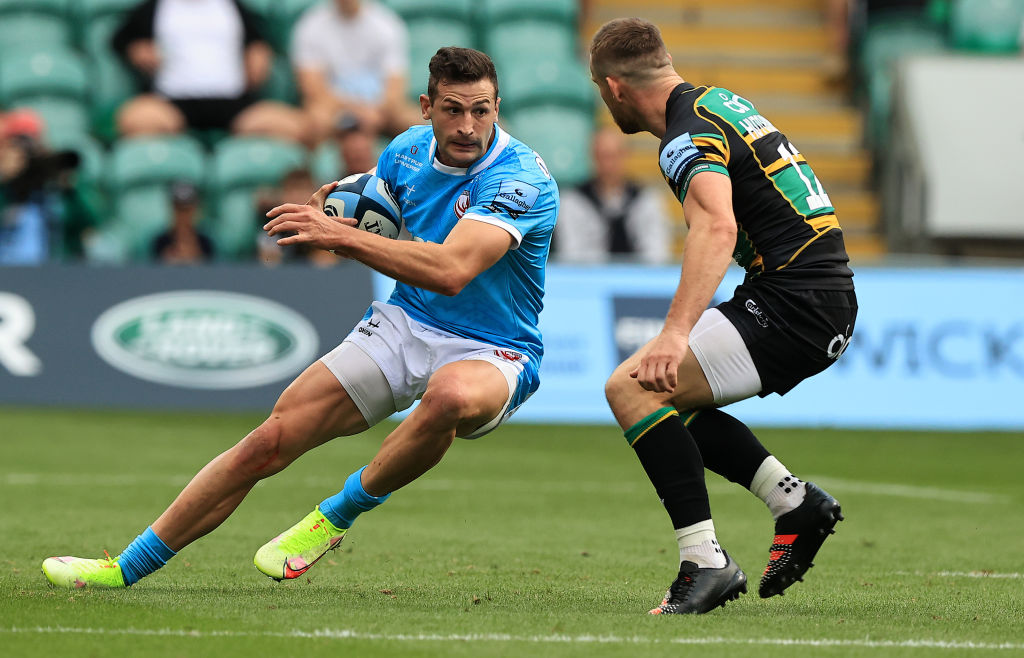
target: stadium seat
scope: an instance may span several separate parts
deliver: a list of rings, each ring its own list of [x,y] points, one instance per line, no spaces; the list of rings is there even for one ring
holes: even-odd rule
[[[514,64],[536,64],[552,60],[568,60],[577,58],[576,46],[577,40],[576,29],[557,22],[538,20],[531,18],[523,19],[486,26],[483,32],[483,41],[486,51],[490,54],[498,68],[500,82],[503,78],[502,71]]]
[[[310,168],[313,179],[319,186],[329,181],[339,180],[347,169],[341,157],[340,151],[336,143],[332,140],[326,140],[310,153]]]
[[[262,187],[276,187],[287,172],[306,165],[307,153],[304,148],[293,143],[258,137],[226,138],[218,144],[213,156],[211,176],[216,204],[212,210],[217,220],[209,228],[209,232],[216,245],[218,256],[230,259],[245,256],[254,248],[259,224],[255,215],[254,194]]]
[[[1020,0],[955,0],[950,13],[950,28],[952,44],[955,48],[985,53],[1000,54],[1016,53],[1021,50],[1021,31],[1024,20],[1024,3]]]
[[[529,16],[534,19],[539,19],[562,22],[565,27],[574,29],[578,13],[578,0],[482,0],[478,5],[477,11],[480,22],[484,25],[496,25],[510,21],[518,20],[524,16]]]
[[[867,84],[868,116],[868,143],[877,144],[884,142],[887,132],[891,102],[892,83],[898,61],[904,57],[915,54],[942,52],[946,50],[945,39],[940,29],[925,21],[894,20],[871,25],[864,36],[858,60],[858,66]]]
[[[559,104],[585,111],[593,112],[597,93],[588,72],[580,62],[574,59],[552,57],[541,61],[533,59],[503,62],[499,77],[504,110],[512,112],[521,107],[539,104]]]
[[[428,17],[435,17],[452,18],[466,20],[470,17],[478,3],[473,0],[385,0],[381,3],[386,5],[407,21]]]
[[[110,157],[108,184],[114,204],[114,226],[108,230],[120,236],[130,258],[144,260],[148,258],[150,245],[154,237],[167,228],[171,213],[168,187],[173,181],[186,180],[202,188],[206,172],[206,159],[202,148],[194,139],[184,136],[167,137],[144,137],[120,140],[114,145]]]
[[[0,56],[0,104],[9,107],[25,107],[33,109],[41,115],[46,124],[47,138],[52,139],[71,135],[88,133],[90,125],[88,104],[89,84],[87,72],[82,58],[75,52],[66,48],[37,48],[6,49]]]
[[[48,46],[69,46],[73,43],[68,0],[0,0],[0,45],[7,48],[19,45]]]
[[[537,151],[543,158],[550,172],[560,186],[572,185],[582,182],[590,175],[589,149],[593,130],[593,113],[554,104],[522,108],[506,119],[510,133]]]
[[[439,48],[446,46],[475,47],[474,32],[468,18],[446,17],[437,17],[422,17],[407,23],[409,36],[410,64],[407,89],[409,98],[415,101],[420,95],[425,93],[429,76],[428,63]]]
[[[23,99],[42,97],[59,97],[86,100],[89,92],[88,76],[83,59],[75,52],[66,48],[39,48],[6,48],[0,58],[0,103],[13,103]]]

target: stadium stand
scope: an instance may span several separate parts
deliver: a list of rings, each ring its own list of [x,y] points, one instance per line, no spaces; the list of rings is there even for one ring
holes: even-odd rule
[[[588,38],[606,20],[622,15],[635,15],[658,23],[677,69],[686,80],[726,87],[748,98],[791,138],[812,164],[836,205],[849,249],[856,259],[882,254],[885,248],[880,232],[878,201],[871,182],[871,153],[863,143],[863,113],[851,103],[842,85],[836,85],[828,65],[831,53],[822,0],[782,0],[766,3],[755,0],[637,0],[626,7],[621,0],[594,0],[582,31]],[[660,178],[649,135],[631,137],[630,176],[656,183]],[[667,198],[667,206],[674,213],[678,230],[675,252],[682,248],[683,224],[679,204]],[[610,116],[602,111],[600,121],[610,122]]]
[[[294,143],[266,138],[250,137],[234,137],[225,139],[216,145],[213,155],[211,170],[211,198],[216,199],[214,213],[216,221],[207,224],[207,229],[216,246],[218,255],[229,259],[250,256],[255,248],[258,230],[263,222],[257,220],[254,202],[255,194],[261,187],[277,186],[288,171],[306,165],[307,154],[304,148]]]
[[[109,160],[107,187],[112,199],[113,217],[100,228],[101,244],[93,244],[96,259],[118,261],[147,259],[152,239],[165,229],[170,219],[169,185],[177,181],[187,181],[202,188],[206,179],[207,158],[200,143],[191,137],[183,136],[145,137],[119,140],[113,147]]]
[[[590,85],[584,50],[592,34],[603,21],[621,15],[637,15],[659,23],[679,71],[688,79],[729,87],[751,98],[808,156],[837,206],[855,258],[885,252],[872,173],[872,149],[884,144],[894,72],[905,56],[951,49],[993,55],[1019,53],[1024,4],[1018,0],[922,0],[923,14],[893,15],[866,22],[856,34],[851,70],[860,77],[861,108],[826,64],[831,54],[823,0],[635,0],[592,0],[583,5],[575,0],[379,0],[397,12],[409,26],[412,67],[407,95],[414,100],[426,88],[426,61],[441,44],[480,47],[493,56],[501,78],[502,120],[511,132],[539,150],[559,182],[572,185],[589,172],[587,148],[595,122],[610,122]],[[111,236],[113,247],[90,252],[112,260],[140,257],[139,246],[167,214],[156,205],[136,214],[144,205],[165,202],[162,186],[184,173],[170,160],[137,155],[148,150],[188,153],[189,178],[211,161],[218,190],[259,153],[282,153],[272,141],[259,139],[223,142],[224,135],[207,136],[202,144],[187,136],[172,142],[115,141],[113,118],[116,107],[139,91],[135,80],[110,47],[111,32],[137,0],[0,0],[0,111],[26,106],[43,116],[50,146],[78,151],[82,159],[80,178],[105,196],[113,216],[101,229]],[[271,184],[293,165],[310,165],[318,178],[332,177],[344,168],[334,145],[325,143],[309,151],[293,144],[277,168],[256,160],[257,175],[232,191],[231,201],[218,201],[207,211],[217,222],[209,227],[228,257],[242,258],[252,244],[252,192],[260,185]],[[293,104],[298,100],[288,55],[288,38],[299,15],[318,0],[240,0],[263,20],[276,54],[272,73],[260,95]],[[655,183],[661,181],[648,137],[631,137],[630,175]],[[125,167],[135,157],[147,163],[133,172]],[[678,204],[669,204],[679,228],[683,224]]]
[[[0,58],[0,103],[7,107],[28,107],[37,112],[45,120],[47,140],[64,139],[74,135],[88,134],[90,129],[89,80],[84,60],[78,53],[64,46],[27,45],[22,47],[5,50]]]

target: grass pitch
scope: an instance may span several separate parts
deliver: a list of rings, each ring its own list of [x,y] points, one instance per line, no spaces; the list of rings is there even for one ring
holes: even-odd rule
[[[747,572],[752,593],[706,616],[646,617],[676,574],[678,556],[670,524],[634,456],[615,428],[511,425],[477,442],[458,442],[442,464],[358,522],[343,545],[299,580],[277,584],[254,570],[251,556],[265,541],[296,521],[374,454],[388,427],[326,445],[259,486],[219,530],[182,551],[166,568],[125,591],[68,591],[49,588],[38,567],[46,556],[116,554],[164,509],[195,471],[261,420],[256,416],[81,412],[0,408],[0,561],[0,654],[7,656],[290,656],[325,652],[345,656],[667,656],[699,651],[701,656],[822,655],[1024,655],[1024,488],[1020,483],[1024,434],[966,434],[789,430],[762,430],[764,443],[800,476],[820,483],[840,500],[847,518],[825,545],[808,577],[783,596],[761,601],[755,591],[772,535],[772,520],[763,505],[743,489],[710,474],[708,480],[719,538]]]

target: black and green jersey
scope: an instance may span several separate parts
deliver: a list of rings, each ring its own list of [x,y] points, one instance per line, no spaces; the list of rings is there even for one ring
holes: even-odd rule
[[[681,84],[672,91],[666,106],[666,132],[661,143],[659,161],[661,171],[680,202],[684,200],[690,182],[697,173],[710,170],[731,177],[733,207],[738,226],[738,235],[734,258],[748,273],[748,277],[769,277],[793,288],[847,290],[854,289],[842,234],[831,200],[809,165],[791,142],[757,111],[751,102],[723,88]]]

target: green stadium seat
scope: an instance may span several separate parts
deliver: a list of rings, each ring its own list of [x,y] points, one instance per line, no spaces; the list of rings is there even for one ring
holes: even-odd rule
[[[945,38],[940,29],[925,21],[892,20],[875,24],[869,27],[862,41],[858,65],[866,84],[868,110],[867,135],[869,144],[882,144],[886,138],[891,104],[892,82],[897,63],[902,58],[910,55],[942,52],[946,50]]]
[[[73,99],[37,97],[19,101],[11,105],[10,109],[24,108],[30,109],[38,114],[44,121],[46,142],[59,142],[88,135],[90,131],[90,112],[87,104]]]
[[[575,29],[556,22],[528,18],[492,25],[484,29],[483,42],[486,50],[493,59],[498,70],[500,82],[502,78],[502,70],[514,64],[539,63],[556,59],[560,61],[577,57],[577,37]]]
[[[89,93],[89,82],[86,67],[83,58],[69,48],[31,48],[5,49],[0,59],[0,103],[11,104],[23,99],[46,97],[72,98],[86,101]]]
[[[144,137],[120,140],[114,145],[109,160],[109,176],[106,182],[113,198],[114,213],[113,226],[108,230],[120,236],[120,242],[129,258],[142,261],[148,260],[151,241],[168,226],[171,215],[169,184],[183,179],[203,188],[206,171],[206,157],[199,143],[187,136],[166,137]]]
[[[0,0],[0,46],[7,48],[20,45],[48,46],[72,46],[73,36],[70,21],[69,4],[67,0]]]
[[[443,18],[468,20],[478,3],[473,0],[384,0],[383,4],[389,7],[407,21],[423,18]]]
[[[984,53],[999,54],[1018,53],[1021,49],[1021,29],[1024,22],[1024,0],[956,0],[952,6],[950,14],[950,29],[952,45],[956,48]]]
[[[202,187],[206,172],[206,157],[199,143],[187,136],[169,136],[165,137],[140,137],[120,140],[114,144],[111,154],[108,184],[113,191],[120,192],[132,187],[155,184],[165,185],[177,180],[186,180]]]
[[[339,149],[334,140],[325,140],[310,153],[310,170],[314,180],[318,185],[331,181],[339,180],[347,170]]]
[[[230,259],[246,256],[255,246],[259,223],[255,216],[255,193],[262,187],[276,187],[288,172],[306,165],[307,153],[304,148],[293,143],[258,137],[226,138],[217,145],[213,157],[211,176],[216,202],[213,213],[217,219],[209,227],[209,232],[216,245],[218,256]]]
[[[575,29],[575,24],[578,14],[578,0],[483,0],[477,3],[477,9],[480,22],[484,25],[497,25],[504,22],[518,20],[525,15],[532,18],[562,22],[566,26]]]
[[[42,116],[46,124],[47,137],[51,140],[67,136],[88,133],[91,124],[88,104],[89,86],[88,76],[83,60],[76,52],[62,47],[45,49],[41,46],[33,49],[5,50],[0,56],[0,104],[11,108],[18,107],[31,108]]]
[[[539,104],[558,104],[593,113],[597,96],[596,88],[591,81],[589,73],[581,63],[574,59],[552,57],[542,61],[531,59],[516,61],[505,61],[499,71],[499,79],[503,101],[502,108],[506,111],[512,112],[521,107]]]
[[[584,181],[590,174],[590,144],[594,126],[593,113],[554,104],[550,105],[539,105],[519,109],[506,120],[511,134],[537,151],[543,158],[550,172],[560,186],[573,185]]]
[[[425,94],[429,77],[428,65],[430,60],[439,48],[446,46],[475,47],[474,31],[470,22],[464,18],[436,17],[423,17],[407,23],[409,36],[410,64],[407,90],[409,98],[416,101],[420,94]]]

